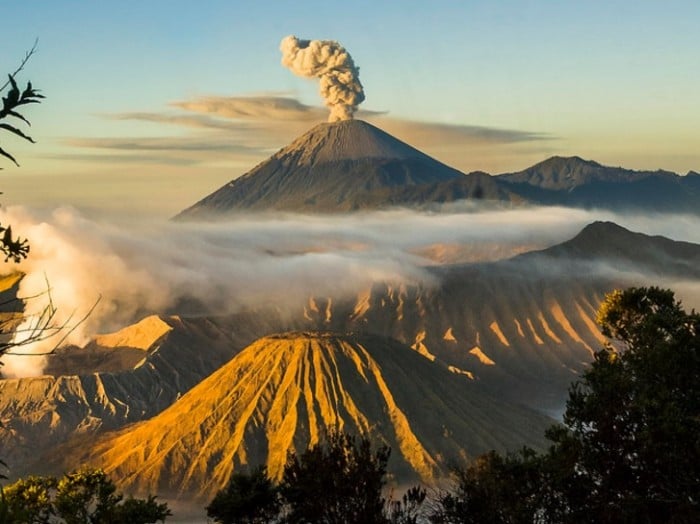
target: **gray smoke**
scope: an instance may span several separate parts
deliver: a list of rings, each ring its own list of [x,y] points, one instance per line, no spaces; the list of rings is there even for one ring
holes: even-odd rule
[[[281,41],[282,63],[298,76],[320,79],[320,92],[326,106],[330,109],[329,122],[352,119],[357,107],[365,98],[363,87],[359,79],[359,68],[355,66],[352,57],[338,42],[329,40],[302,40],[290,34]]]

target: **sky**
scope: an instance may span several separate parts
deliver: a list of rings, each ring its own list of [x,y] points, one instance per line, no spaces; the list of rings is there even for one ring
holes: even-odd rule
[[[3,205],[54,206],[71,205],[89,214],[140,215],[168,218],[249,169],[326,117],[316,81],[298,77],[280,64],[279,41],[291,33],[301,38],[337,40],[352,54],[367,96],[357,114],[442,161],[466,172],[481,170],[495,174],[523,169],[552,155],[576,155],[610,165],[639,169],[700,170],[699,33],[700,3],[693,1],[435,1],[363,1],[341,2],[125,0],[104,2],[39,0],[4,4],[0,69],[11,73],[38,37],[37,51],[17,78],[23,83],[29,80],[47,96],[43,104],[26,108],[35,144],[24,143],[6,134],[0,135],[0,146],[15,154],[22,167],[3,161],[0,184]]]

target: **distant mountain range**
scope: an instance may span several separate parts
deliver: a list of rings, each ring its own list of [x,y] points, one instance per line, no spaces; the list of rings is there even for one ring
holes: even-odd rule
[[[637,171],[616,167],[610,167],[576,157],[553,157],[523,171],[498,176],[496,180],[505,182],[508,188],[528,202],[539,204],[591,208],[601,208],[626,211],[631,210],[665,212],[700,213],[700,175],[692,171],[683,176],[667,171]]]
[[[178,215],[179,219],[203,218],[245,210],[275,210],[309,212],[334,212],[381,208],[392,205],[407,205],[430,202],[447,202],[467,198],[507,200],[512,196],[487,175],[480,173],[468,176],[443,164],[370,124],[357,120],[319,124],[246,174],[226,185]]]
[[[282,211],[312,213],[333,213],[392,207],[433,208],[442,204],[468,200],[514,205],[521,204],[556,205],[624,210],[700,213],[700,175],[694,171],[682,176],[666,171],[637,171],[605,166],[576,157],[553,157],[523,171],[495,176],[480,172],[465,174],[434,159],[372,125],[359,119],[318,125],[239,178],[232,181],[179,214],[176,219],[209,219],[249,211]]]

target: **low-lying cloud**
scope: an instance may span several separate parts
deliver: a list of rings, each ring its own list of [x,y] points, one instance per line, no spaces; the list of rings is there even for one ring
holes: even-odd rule
[[[299,306],[311,296],[352,296],[376,281],[433,283],[433,275],[426,267],[432,264],[431,251],[443,246],[459,246],[461,260],[474,260],[505,256],[527,249],[542,248],[568,239],[593,220],[613,220],[630,229],[700,243],[700,219],[690,216],[647,217],[551,207],[478,210],[436,214],[400,210],[340,216],[273,215],[253,215],[222,223],[179,223],[145,222],[106,223],[90,219],[67,207],[43,215],[22,207],[3,209],[0,222],[13,224],[13,229],[31,241],[31,255],[15,269],[27,273],[20,286],[20,296],[32,296],[45,290],[47,278],[58,310],[57,323],[81,317],[101,298],[93,313],[68,336],[67,343],[82,345],[93,335],[118,329],[152,313],[175,313],[182,304],[200,304],[202,314],[225,314],[246,308]],[[28,375],[41,373],[43,363],[37,358],[5,356],[3,371],[6,375]],[[37,354],[51,349],[57,340],[48,340],[27,348]],[[683,282],[683,293],[695,298],[697,283]],[[28,314],[37,313],[44,304],[33,299],[28,306]]]

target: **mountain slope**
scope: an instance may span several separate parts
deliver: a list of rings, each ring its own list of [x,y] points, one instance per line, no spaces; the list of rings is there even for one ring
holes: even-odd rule
[[[412,285],[382,282],[360,292],[351,299],[316,297],[295,316],[313,319],[312,326],[340,331],[345,330],[372,332],[392,337],[459,370],[469,373],[494,395],[504,400],[522,402],[537,409],[558,412],[562,408],[568,386],[583,370],[604,340],[595,322],[596,312],[606,293],[616,288],[645,285],[675,286],[676,282],[700,282],[700,245],[634,233],[612,223],[595,223],[586,227],[574,239],[541,251],[528,253],[498,262],[431,267],[434,283]]]
[[[559,258],[575,259],[581,261],[603,261],[616,266],[620,271],[628,268],[652,274],[675,276],[692,279],[700,279],[700,245],[688,242],[677,241],[661,236],[651,236],[631,231],[612,222],[602,222],[598,221],[588,225],[572,239],[542,251],[522,254],[522,259],[540,263],[542,258],[554,259]]]
[[[0,380],[0,446],[2,457],[14,475],[21,474],[29,459],[77,434],[92,435],[99,431],[116,428],[154,416],[224,363],[238,350],[252,340],[250,331],[258,329],[256,322],[245,318],[217,319],[182,319],[178,317],[150,317],[111,336],[96,337],[101,346],[93,342],[85,348],[69,348],[52,357],[46,371],[55,374],[36,377]],[[121,346],[125,343],[141,344],[141,348]],[[117,343],[116,347],[108,347],[107,343]]]
[[[143,325],[157,328],[150,339],[136,329],[101,339],[146,359],[134,368],[106,372],[91,363],[87,374],[0,381],[0,446],[3,458],[13,467],[13,474],[41,451],[49,454],[56,444],[83,433],[91,440],[97,432],[152,418],[255,339],[280,331],[301,330],[366,333],[396,339],[414,352],[443,365],[455,376],[471,380],[478,389],[504,402],[525,405],[554,414],[560,413],[570,384],[591,361],[592,354],[604,341],[595,322],[596,311],[605,294],[615,288],[644,285],[670,286],[677,290],[687,307],[699,307],[682,292],[700,288],[700,246],[632,232],[612,223],[593,223],[571,240],[547,249],[495,262],[427,268],[434,278],[424,283],[378,282],[351,295],[318,296],[310,289],[310,299],[284,310],[274,308],[243,313],[227,318],[154,318]],[[74,372],[67,355],[58,355],[52,369]],[[159,339],[165,323],[172,328]],[[143,349],[121,347],[128,342]]]
[[[673,175],[668,172],[641,172],[629,170],[619,167],[608,167],[593,161],[587,161],[577,156],[569,157],[554,156],[522,171],[508,174],[499,175],[500,179],[513,183],[526,184],[548,190],[570,190],[576,187],[594,182],[630,182],[658,174]]]
[[[225,483],[233,470],[265,463],[272,477],[280,477],[288,450],[300,451],[318,440],[324,431],[333,428],[367,435],[393,448],[389,469],[399,483],[418,477],[429,482],[446,473],[450,464],[492,449],[514,449],[525,444],[539,446],[543,443],[542,433],[550,420],[529,410],[505,405],[480,392],[476,385],[393,340],[376,336],[314,332],[300,332],[269,336],[255,342],[160,415],[141,424],[102,436],[93,447],[81,442],[72,446],[62,464],[92,463],[105,468],[128,491],[208,498]]]
[[[520,172],[503,174],[496,177],[506,188],[532,203],[581,207],[597,207],[620,210],[633,209],[646,211],[700,213],[700,186],[697,175],[692,172],[685,176],[666,171],[637,171],[616,167],[610,167],[576,157],[553,157]]]
[[[348,120],[339,122],[320,124],[306,133],[243,176],[229,183],[181,213],[177,218],[200,218],[244,210],[272,210],[337,212],[381,206],[387,196],[404,187],[434,184],[462,178],[464,174],[441,163],[368,123],[358,120]]]

